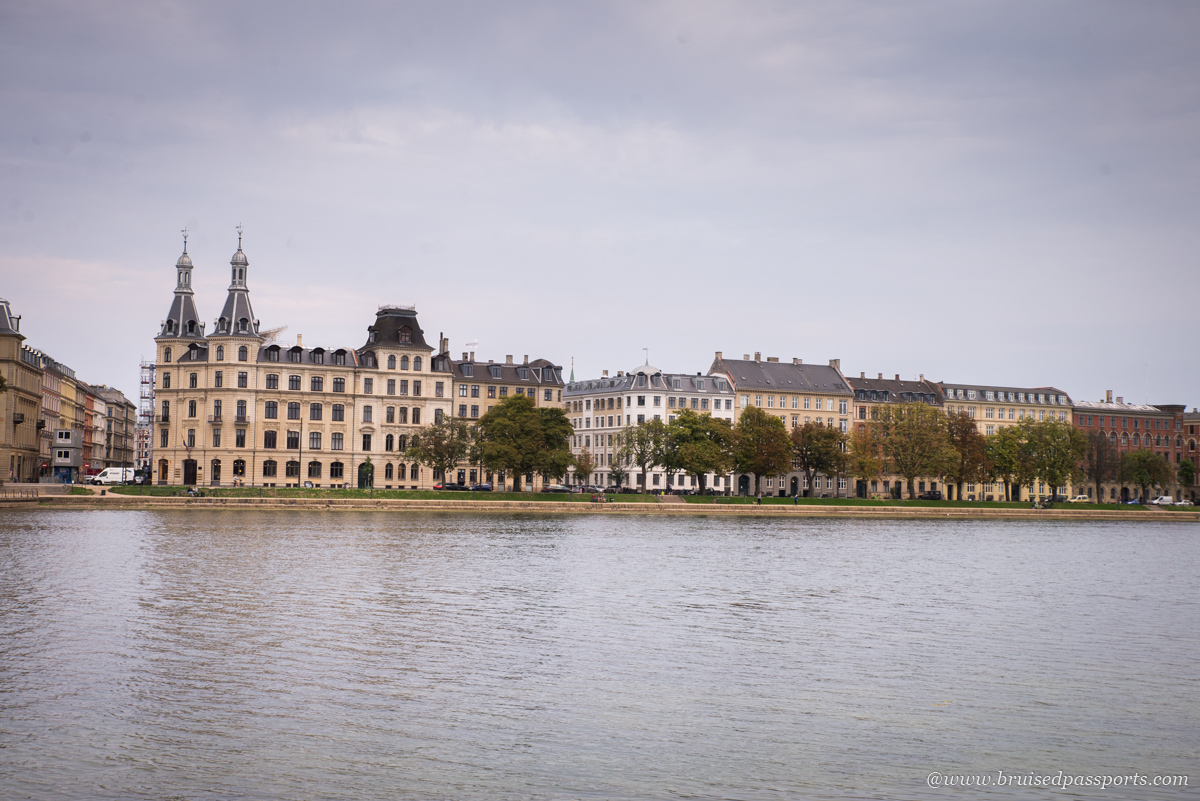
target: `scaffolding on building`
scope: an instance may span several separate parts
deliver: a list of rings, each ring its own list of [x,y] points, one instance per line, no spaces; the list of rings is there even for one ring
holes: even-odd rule
[[[135,446],[137,449],[136,462],[140,468],[147,469],[153,464],[153,437],[155,370],[155,363],[142,360],[140,364],[140,389],[137,428],[137,434],[135,438]]]

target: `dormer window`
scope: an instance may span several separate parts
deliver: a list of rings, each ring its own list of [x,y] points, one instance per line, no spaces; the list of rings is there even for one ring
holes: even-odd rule
[[[333,353],[333,365],[346,365],[346,352],[343,350],[338,350]]]
[[[402,344],[410,344],[412,341],[412,335],[411,328],[404,326],[398,331],[398,341]]]
[[[374,353],[363,353],[361,359],[363,367],[374,368],[377,366],[376,358]]]
[[[702,378],[697,378],[695,381],[696,386],[699,391],[706,391],[705,380]]]
[[[637,387],[645,387],[646,383],[646,374],[639,374],[637,377]]]
[[[681,378],[672,378],[671,380],[672,388],[675,389],[681,389]]]
[[[272,346],[267,349],[267,360],[273,362],[277,362],[281,359],[279,359],[280,348],[277,346]]]
[[[528,380],[529,376],[529,370],[526,366],[521,366],[517,368],[518,376],[520,380]]]
[[[195,334],[195,321],[190,320],[187,324],[187,334]]]
[[[314,349],[311,353],[311,359],[313,364],[324,364],[324,351],[321,349]]]
[[[296,346],[289,350],[289,361],[295,363],[300,363],[302,360],[302,347]]]
[[[490,374],[492,378],[497,379],[501,378],[501,369],[500,365],[490,365],[488,369]]]
[[[465,377],[473,377],[473,364],[462,364],[461,366],[462,372]]]
[[[376,341],[376,332],[372,330],[373,331],[369,331],[368,340],[369,344],[374,344]]]

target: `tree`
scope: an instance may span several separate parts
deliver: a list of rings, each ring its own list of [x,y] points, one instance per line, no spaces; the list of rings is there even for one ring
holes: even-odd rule
[[[906,480],[909,497],[915,497],[915,481],[917,477],[944,475],[955,453],[949,442],[945,422],[945,415],[932,406],[916,402],[883,406],[879,411],[878,417],[869,424],[875,429],[883,451],[894,472]]]
[[[575,477],[579,483],[586,484],[590,482],[590,475],[595,470],[596,464],[595,460],[590,452],[585,450],[574,457]]]
[[[471,433],[466,422],[460,419],[444,417],[439,421],[424,427],[417,432],[407,450],[408,458],[442,475],[443,484],[450,483],[450,474],[455,466],[466,458],[471,444]]]
[[[1196,474],[1197,473],[1195,464],[1189,460],[1184,459],[1179,465],[1176,472],[1177,474],[1178,483],[1184,486],[1191,486],[1195,484]]]
[[[884,463],[881,447],[871,428],[864,426],[862,430],[855,431],[849,438],[848,459],[848,473],[858,481],[865,482],[876,479],[882,474]]]
[[[619,490],[628,477],[628,472],[625,467],[622,459],[618,458],[610,465],[609,472],[610,479],[615,487]]]
[[[1146,450],[1135,450],[1124,453],[1121,460],[1121,470],[1125,479],[1141,488],[1141,499],[1144,504],[1149,498],[1149,487],[1156,486],[1162,488],[1169,486],[1174,478],[1174,471],[1164,457],[1152,451]]]
[[[1021,424],[1025,431],[1025,454],[1029,462],[1028,469],[1034,478],[1039,479],[1049,485],[1052,494],[1080,475],[1079,465],[1088,447],[1088,440],[1085,434],[1069,422],[1049,419],[1035,422],[1028,418]]]
[[[661,441],[666,427],[658,420],[652,419],[624,429],[621,435],[621,446],[617,454],[625,463],[638,465],[640,469],[640,491],[645,494],[649,483],[647,477],[649,468],[658,464],[656,460],[661,452]]]
[[[573,459],[569,449],[569,438],[574,431],[564,410],[556,407],[538,408],[532,397],[517,395],[502,400],[478,420],[479,445],[482,463],[489,469],[508,472],[513,476],[513,489],[518,492],[522,476],[535,473],[558,479],[565,474]]]
[[[665,439],[671,452],[669,461],[679,469],[695,478],[696,484],[702,492],[706,487],[707,473],[722,475],[732,471],[734,459],[734,430],[727,420],[715,418],[686,409],[667,425]]]
[[[734,447],[733,451],[735,470],[754,475],[754,494],[759,495],[761,477],[765,475],[783,475],[792,468],[792,444],[782,420],[774,415],[768,415],[759,408],[751,406],[743,410],[734,431]]]
[[[1093,432],[1088,435],[1088,442],[1083,461],[1082,472],[1095,488],[1095,503],[1103,502],[1103,495],[1102,484],[1113,479],[1117,472],[1119,457],[1116,447],[1103,432]]]
[[[963,489],[964,484],[985,482],[992,469],[987,457],[987,440],[979,431],[975,419],[964,412],[947,415],[946,428],[949,442],[955,453],[947,464],[946,478],[953,481],[956,487],[955,498],[960,501],[964,498]]]
[[[1012,486],[1019,488],[1030,480],[1024,453],[1025,438],[1024,429],[1019,426],[1009,426],[986,438],[986,449],[988,461],[991,466],[993,476],[1005,484],[1005,500],[1012,500]]]
[[[846,435],[835,427],[820,425],[809,422],[800,427],[794,428],[791,433],[792,461],[806,476],[805,497],[809,497],[812,490],[815,474],[834,475],[838,468],[843,455],[842,448]]]

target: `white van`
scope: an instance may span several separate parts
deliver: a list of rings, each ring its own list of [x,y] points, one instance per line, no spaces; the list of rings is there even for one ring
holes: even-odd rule
[[[129,483],[134,481],[135,468],[125,468],[111,467],[106,468],[97,475],[94,480],[94,484],[105,485],[115,485]]]

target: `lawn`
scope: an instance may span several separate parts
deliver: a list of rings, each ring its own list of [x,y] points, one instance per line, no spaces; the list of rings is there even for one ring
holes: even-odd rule
[[[324,488],[203,488],[199,490],[207,497],[363,499],[450,500],[456,501],[487,500],[548,502],[591,502],[591,494],[567,493],[461,492],[457,491],[409,490],[330,489]],[[184,496],[187,490],[179,487],[143,486],[120,486],[111,488],[111,492],[128,495],[163,496]],[[614,503],[657,503],[657,496],[641,495],[612,495]]]
[[[851,498],[801,498],[796,499],[796,505],[861,506],[878,507],[917,507],[1023,509],[1032,508],[1029,502],[926,501],[922,500],[878,500]],[[750,497],[696,496],[685,496],[685,502],[697,504],[754,504],[755,500]],[[1114,504],[1057,504],[1054,509],[1105,510],[1135,510],[1146,511],[1145,507]],[[763,497],[762,503],[774,505],[793,505],[793,499],[789,497]]]

